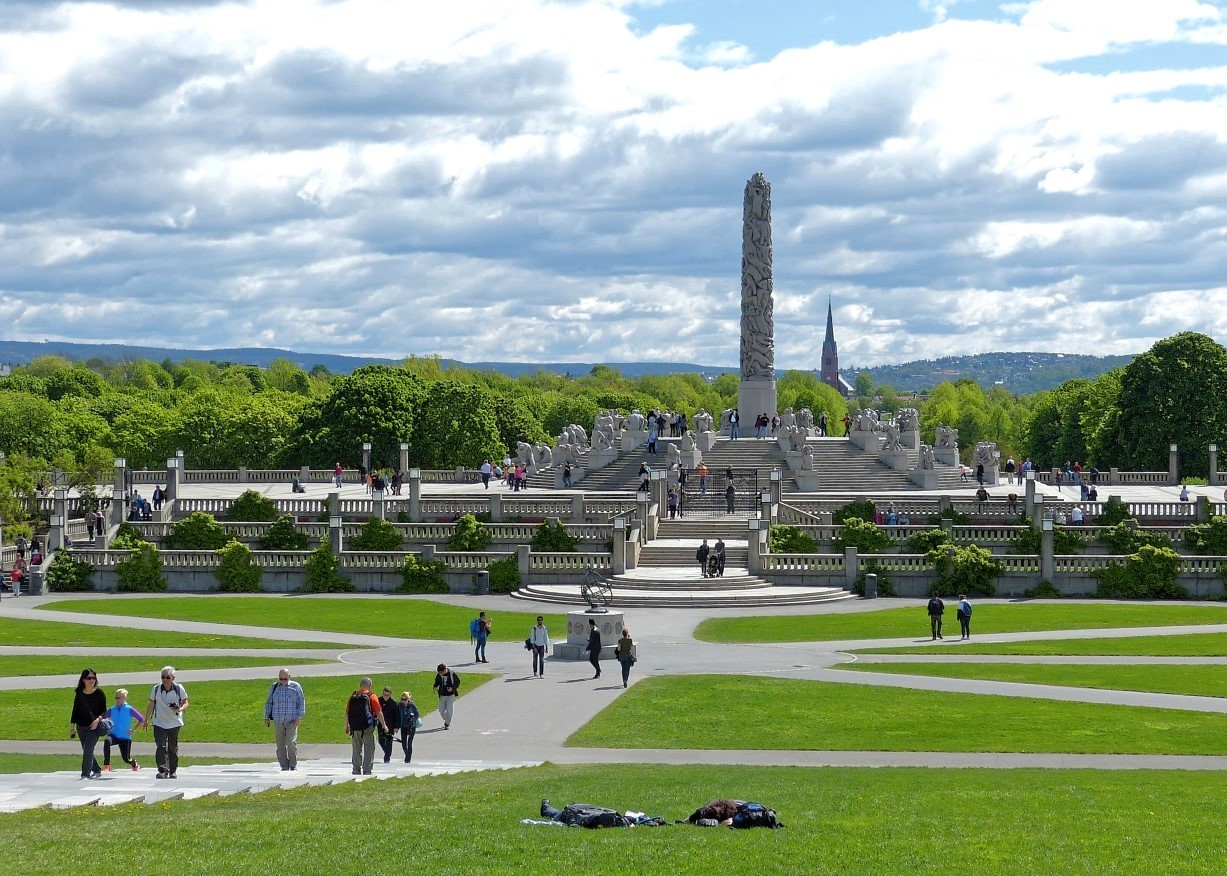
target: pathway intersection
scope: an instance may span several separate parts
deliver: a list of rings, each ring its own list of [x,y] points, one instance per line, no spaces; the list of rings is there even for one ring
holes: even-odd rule
[[[1226,770],[1227,757],[842,751],[762,751],[568,748],[564,742],[624,692],[616,663],[595,681],[586,662],[550,661],[545,678],[534,678],[519,636],[501,627],[488,648],[489,664],[474,664],[468,641],[405,640],[387,637],[39,610],[40,604],[77,598],[60,596],[5,600],[2,615],[15,618],[278,639],[303,643],[294,649],[191,649],[2,647],[0,655],[79,655],[104,672],[106,689],[151,685],[151,673],[106,673],[106,657],[155,656],[168,662],[195,654],[246,656],[259,666],[178,672],[184,684],[213,679],[272,679],[281,665],[289,665],[306,690],[310,709],[336,709],[338,743],[300,745],[300,770],[288,779],[275,764],[271,734],[268,744],[193,743],[190,716],[181,748],[185,755],[234,758],[234,765],[184,768],[176,781],[154,783],[152,770],[110,773],[100,782],[81,783],[72,757],[81,751],[73,741],[0,741],[0,752],[64,754],[66,772],[3,777],[0,810],[171,799],[349,780],[349,745],[339,728],[343,705],[311,699],[311,678],[372,675],[428,671],[441,661],[463,673],[491,673],[495,679],[460,696],[452,728],[444,735],[437,712],[425,713],[412,764],[376,765],[376,778],[522,766],[543,763],[622,763],[1046,768]],[[894,599],[779,608],[627,610],[626,618],[641,652],[630,683],[661,675],[730,674],[1159,708],[1227,714],[1227,700],[1223,698],[894,674],[890,667],[911,662],[1158,664],[1218,665],[1227,657],[1017,657],[959,654],[956,642],[930,643],[921,601]],[[710,617],[866,612],[915,604],[918,638],[735,645],[698,642],[692,635],[699,622]],[[976,643],[1227,633],[1226,624],[975,635]],[[76,675],[0,677],[0,690],[63,688],[68,696]],[[504,598],[452,596],[438,600],[491,612],[524,610],[525,604]],[[933,652],[916,655],[852,655],[854,649],[921,646]],[[882,672],[850,672],[832,667],[854,660],[881,665]],[[138,740],[137,751],[151,761],[151,743]],[[303,659],[337,659],[334,664],[296,665]],[[425,690],[417,698],[429,708],[432,699]],[[312,646],[312,642],[344,644],[347,648]]]

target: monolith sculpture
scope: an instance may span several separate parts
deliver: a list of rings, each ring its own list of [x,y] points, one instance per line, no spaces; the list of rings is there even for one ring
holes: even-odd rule
[[[756,418],[765,413],[769,417],[775,414],[777,401],[774,357],[772,253],[771,220],[771,185],[761,173],[757,173],[746,183],[743,206],[743,244],[741,301],[740,380],[738,396],[738,408],[743,429],[749,430]]]

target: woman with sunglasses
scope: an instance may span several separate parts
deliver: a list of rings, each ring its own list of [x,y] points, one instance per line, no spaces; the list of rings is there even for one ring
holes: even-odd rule
[[[93,669],[86,668],[81,673],[76,689],[70,722],[74,726],[69,735],[78,737],[82,750],[81,779],[98,779],[102,773],[94,754],[97,742],[102,734],[99,728],[99,723],[102,717],[106,716],[108,709],[105,693],[98,687],[96,674]]]
[[[405,763],[411,762],[414,737],[420,718],[420,712],[413,700],[410,692],[404,691],[400,699],[399,708],[401,717],[400,730],[400,741],[405,757]]]

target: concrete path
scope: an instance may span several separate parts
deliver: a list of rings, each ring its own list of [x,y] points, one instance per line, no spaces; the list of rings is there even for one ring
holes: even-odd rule
[[[250,657],[263,665],[242,668],[180,671],[183,684],[212,679],[273,678],[279,665],[289,665],[304,684],[310,708],[336,708],[339,721],[343,705],[311,701],[311,677],[372,675],[378,684],[397,673],[428,670],[443,661],[461,673],[494,673],[495,680],[461,694],[451,729],[444,732],[436,711],[425,715],[414,752],[423,770],[493,768],[536,763],[697,763],[944,767],[960,766],[1125,769],[1227,769],[1227,757],[1159,757],[887,752],[628,750],[566,748],[565,741],[623,691],[618,664],[605,662],[601,678],[593,680],[589,663],[550,661],[544,678],[534,678],[517,633],[498,625],[499,612],[522,611],[523,606],[496,598],[446,597],[441,601],[484,608],[494,615],[497,636],[488,647],[489,664],[475,664],[467,641],[413,641],[386,637],[41,611],[37,607],[59,596],[6,601],[3,613],[22,618],[125,627],[253,636],[304,643],[304,647],[285,650],[227,649],[223,652]],[[928,638],[714,646],[693,639],[694,626],[708,617],[742,614],[803,614],[871,611],[900,606],[899,599],[779,611],[694,609],[628,611],[626,619],[640,648],[640,660],[632,673],[631,684],[649,676],[716,673],[807,679],[836,683],[1227,713],[1227,699],[894,674],[888,665],[920,661],[1210,665],[1227,664],[1227,658],[1067,657],[1022,658],[958,654],[955,642],[930,643]],[[192,712],[188,713],[182,748],[184,755],[227,757],[249,762],[227,773],[202,766],[185,768],[177,781],[152,783],[152,771],[111,776],[100,783],[80,781],[71,756],[80,752],[74,741],[0,741],[0,752],[63,753],[71,772],[5,778],[0,807],[118,802],[122,799],[166,799],[181,790],[185,797],[224,792],[245,780],[251,790],[286,784],[275,765],[269,768],[273,744],[235,745],[191,742]],[[76,654],[90,657],[105,689],[155,683],[152,673],[106,673],[104,657],[135,655],[173,658],[205,653],[202,649],[58,649],[5,646],[0,654]],[[1224,625],[977,635],[976,643],[1227,632]],[[337,744],[300,746],[305,769],[291,781],[335,781],[339,763],[348,775],[348,745],[339,732]],[[76,676],[0,677],[0,689],[71,688]],[[848,650],[919,645],[931,647],[932,655],[850,655]],[[882,664],[883,672],[850,672],[832,667],[851,660]],[[141,759],[152,764],[151,745],[142,739],[135,747]],[[339,659],[337,664],[297,665],[297,659]],[[347,643],[353,650],[308,646],[312,642]],[[430,708],[430,691],[415,691],[418,700]],[[394,764],[382,772],[378,775],[407,774]]]

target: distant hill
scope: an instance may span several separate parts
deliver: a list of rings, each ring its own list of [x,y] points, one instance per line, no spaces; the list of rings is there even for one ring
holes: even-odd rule
[[[918,360],[897,365],[852,370],[844,374],[852,383],[860,370],[868,370],[875,384],[886,384],[897,390],[918,391],[928,390],[941,382],[970,378],[986,389],[998,384],[1015,394],[1024,395],[1052,388],[1068,380],[1082,378],[1092,379],[1108,371],[1127,365],[1135,356],[1103,356],[1033,352],[994,353],[947,357],[931,360]]]
[[[1073,354],[1039,353],[992,353],[969,356],[958,356],[862,369],[844,369],[845,377],[853,383],[859,370],[868,370],[876,384],[886,384],[900,391],[926,391],[944,380],[973,379],[986,388],[998,384],[1019,395],[1052,388],[1065,381],[1080,377],[1091,378],[1132,361],[1132,356],[1099,357]],[[299,352],[272,348],[224,348],[203,350],[110,344],[94,344],[50,341],[36,342],[0,340],[0,364],[21,365],[41,356],[56,355],[78,362],[95,358],[112,361],[136,359],[180,361],[187,358],[267,367],[274,359],[285,358],[307,371],[320,364],[333,373],[346,374],[366,364],[397,365],[400,359]],[[518,363],[491,361],[467,362],[441,358],[442,367],[454,365],[475,369],[496,371],[512,378],[542,370],[579,377],[590,372],[596,363]],[[737,373],[738,368],[675,362],[601,363],[633,379],[647,374],[698,373],[711,380],[722,373]]]

